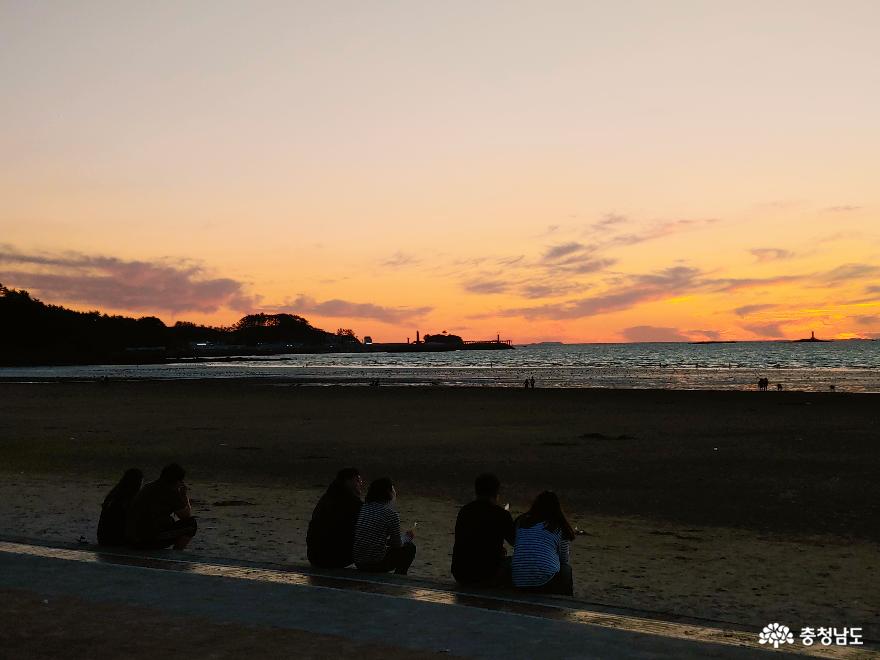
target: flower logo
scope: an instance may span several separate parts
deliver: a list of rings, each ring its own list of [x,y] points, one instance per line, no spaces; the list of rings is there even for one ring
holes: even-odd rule
[[[759,644],[772,644],[774,649],[778,649],[781,644],[790,644],[794,643],[793,635],[788,626],[782,625],[778,623],[771,623],[764,627],[759,636]]]

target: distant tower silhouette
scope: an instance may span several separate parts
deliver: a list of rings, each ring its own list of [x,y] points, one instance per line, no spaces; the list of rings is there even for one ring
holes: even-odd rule
[[[815,340],[815,335],[814,331],[811,331],[811,340]]]

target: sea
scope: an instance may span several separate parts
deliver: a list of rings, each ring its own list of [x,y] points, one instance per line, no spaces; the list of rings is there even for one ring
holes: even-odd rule
[[[21,381],[55,379],[174,379],[245,378],[272,379],[306,385],[398,385],[427,386],[523,387],[526,378],[535,378],[535,388],[674,389],[693,390],[755,390],[759,378],[767,377],[771,390],[880,393],[880,341],[850,340],[830,342],[804,343],[771,341],[726,343],[537,344],[516,346],[514,350],[462,351],[431,353],[360,353],[296,354],[254,357],[203,358],[164,364],[0,368],[0,379]]]

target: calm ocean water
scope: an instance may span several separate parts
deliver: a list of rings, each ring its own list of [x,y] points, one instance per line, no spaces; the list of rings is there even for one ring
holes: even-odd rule
[[[525,377],[535,377],[537,387],[582,387],[736,390],[753,389],[759,376],[769,378],[772,389],[780,382],[786,390],[827,391],[833,385],[837,391],[880,392],[880,341],[840,341],[827,343],[747,342],[728,344],[648,343],[634,344],[583,344],[522,346],[510,351],[464,351],[437,353],[285,355],[256,358],[208,359],[185,363],[133,366],[108,365],[63,367],[0,368],[0,377],[9,379],[50,378],[118,378],[181,379],[204,378],[283,378],[318,384],[342,382],[356,384],[378,379],[382,384],[485,386],[521,387]]]

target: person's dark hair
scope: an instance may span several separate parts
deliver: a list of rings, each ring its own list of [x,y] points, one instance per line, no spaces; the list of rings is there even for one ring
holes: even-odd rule
[[[375,480],[371,483],[368,489],[365,500],[367,503],[372,502],[388,502],[392,500],[394,485],[391,479],[387,477],[383,477]]]
[[[356,468],[352,467],[348,467],[340,470],[337,474],[335,480],[338,483],[344,483],[359,476],[361,472]]]
[[[130,468],[124,474],[118,483],[111,490],[106,497],[103,504],[106,506],[115,501],[130,501],[139,491],[142,485],[143,479],[143,474],[141,470],[134,468]]]
[[[171,463],[164,467],[160,475],[160,480],[167,483],[176,483],[184,479],[186,472],[178,463]]]
[[[500,490],[501,484],[497,476],[491,473],[482,473],[476,477],[474,484],[475,493],[477,497],[484,497],[493,498],[497,496]]]
[[[537,496],[528,512],[519,517],[516,526],[530,528],[541,522],[547,530],[554,533],[561,530],[563,537],[569,540],[575,539],[575,534],[563,511],[557,495],[551,491],[544,491]]]

